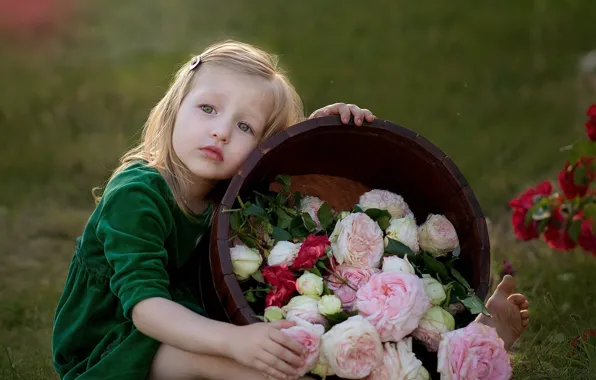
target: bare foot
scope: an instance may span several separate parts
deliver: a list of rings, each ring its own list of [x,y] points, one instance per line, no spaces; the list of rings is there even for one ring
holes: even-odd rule
[[[529,324],[529,313],[528,309],[529,305],[528,301],[524,295],[518,293],[514,293],[516,289],[515,281],[513,277],[509,275],[505,275],[495,291],[486,303],[486,307],[491,317],[480,314],[476,319],[476,321],[495,328],[498,335],[504,341],[505,349],[509,350],[525,329]]]

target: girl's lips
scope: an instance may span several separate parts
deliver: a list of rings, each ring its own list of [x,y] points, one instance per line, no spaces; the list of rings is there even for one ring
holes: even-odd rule
[[[217,161],[223,161],[223,153],[221,149],[215,146],[208,146],[200,149],[201,152],[208,158]]]

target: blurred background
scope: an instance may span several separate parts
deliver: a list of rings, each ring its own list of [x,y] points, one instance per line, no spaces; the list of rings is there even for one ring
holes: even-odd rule
[[[192,55],[218,39],[232,38],[251,43],[277,54],[304,100],[307,114],[324,105],[340,101],[371,109],[378,116],[420,133],[452,157],[470,183],[490,221],[494,280],[498,281],[504,269],[515,273],[519,287],[531,300],[532,326],[515,347],[515,378],[589,378],[596,370],[596,357],[569,358],[569,340],[589,327],[596,328],[596,275],[596,259],[581,252],[556,253],[540,242],[517,243],[509,226],[508,201],[526,188],[546,178],[554,179],[566,156],[558,148],[584,137],[585,109],[596,100],[596,52],[595,0],[548,0],[485,2],[423,0],[359,2],[333,0],[289,2],[269,0],[241,1],[146,0],[142,1],[0,0],[0,276],[0,379],[57,379],[51,366],[50,341],[53,314],[73,251],[74,242],[94,205],[90,190],[107,179],[121,154],[135,142],[149,111],[164,93],[174,71]]]

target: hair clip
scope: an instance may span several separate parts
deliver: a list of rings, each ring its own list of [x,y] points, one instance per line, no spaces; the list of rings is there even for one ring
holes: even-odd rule
[[[201,62],[201,58],[200,55],[192,58],[190,62],[189,67],[191,71],[195,69]]]

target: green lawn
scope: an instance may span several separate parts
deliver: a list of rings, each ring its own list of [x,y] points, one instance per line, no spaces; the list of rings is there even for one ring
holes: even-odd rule
[[[62,23],[55,37],[45,33],[44,39],[17,42],[5,39],[0,42],[0,132],[0,301],[0,379],[54,379],[50,359],[50,333],[54,308],[62,287],[75,240],[92,207],[91,188],[106,179],[121,153],[133,143],[150,108],[161,97],[176,66],[214,40],[229,37],[253,43],[279,54],[310,112],[328,103],[344,101],[370,108],[377,116],[418,131],[450,155],[469,180],[494,228],[492,232],[494,275],[504,257],[514,262],[520,289],[531,299],[532,326],[515,348],[515,374],[518,379],[585,379],[596,370],[596,359],[568,358],[569,338],[589,327],[596,328],[596,259],[577,252],[565,254],[547,249],[544,244],[519,244],[508,228],[507,200],[543,177],[555,177],[564,157],[557,148],[583,136],[583,113],[587,97],[579,91],[577,65],[581,55],[596,47],[593,19],[596,3],[590,0],[475,3],[461,1],[325,2],[232,1],[216,2],[147,0],[126,2],[108,0],[90,2],[74,12],[75,17]]]

